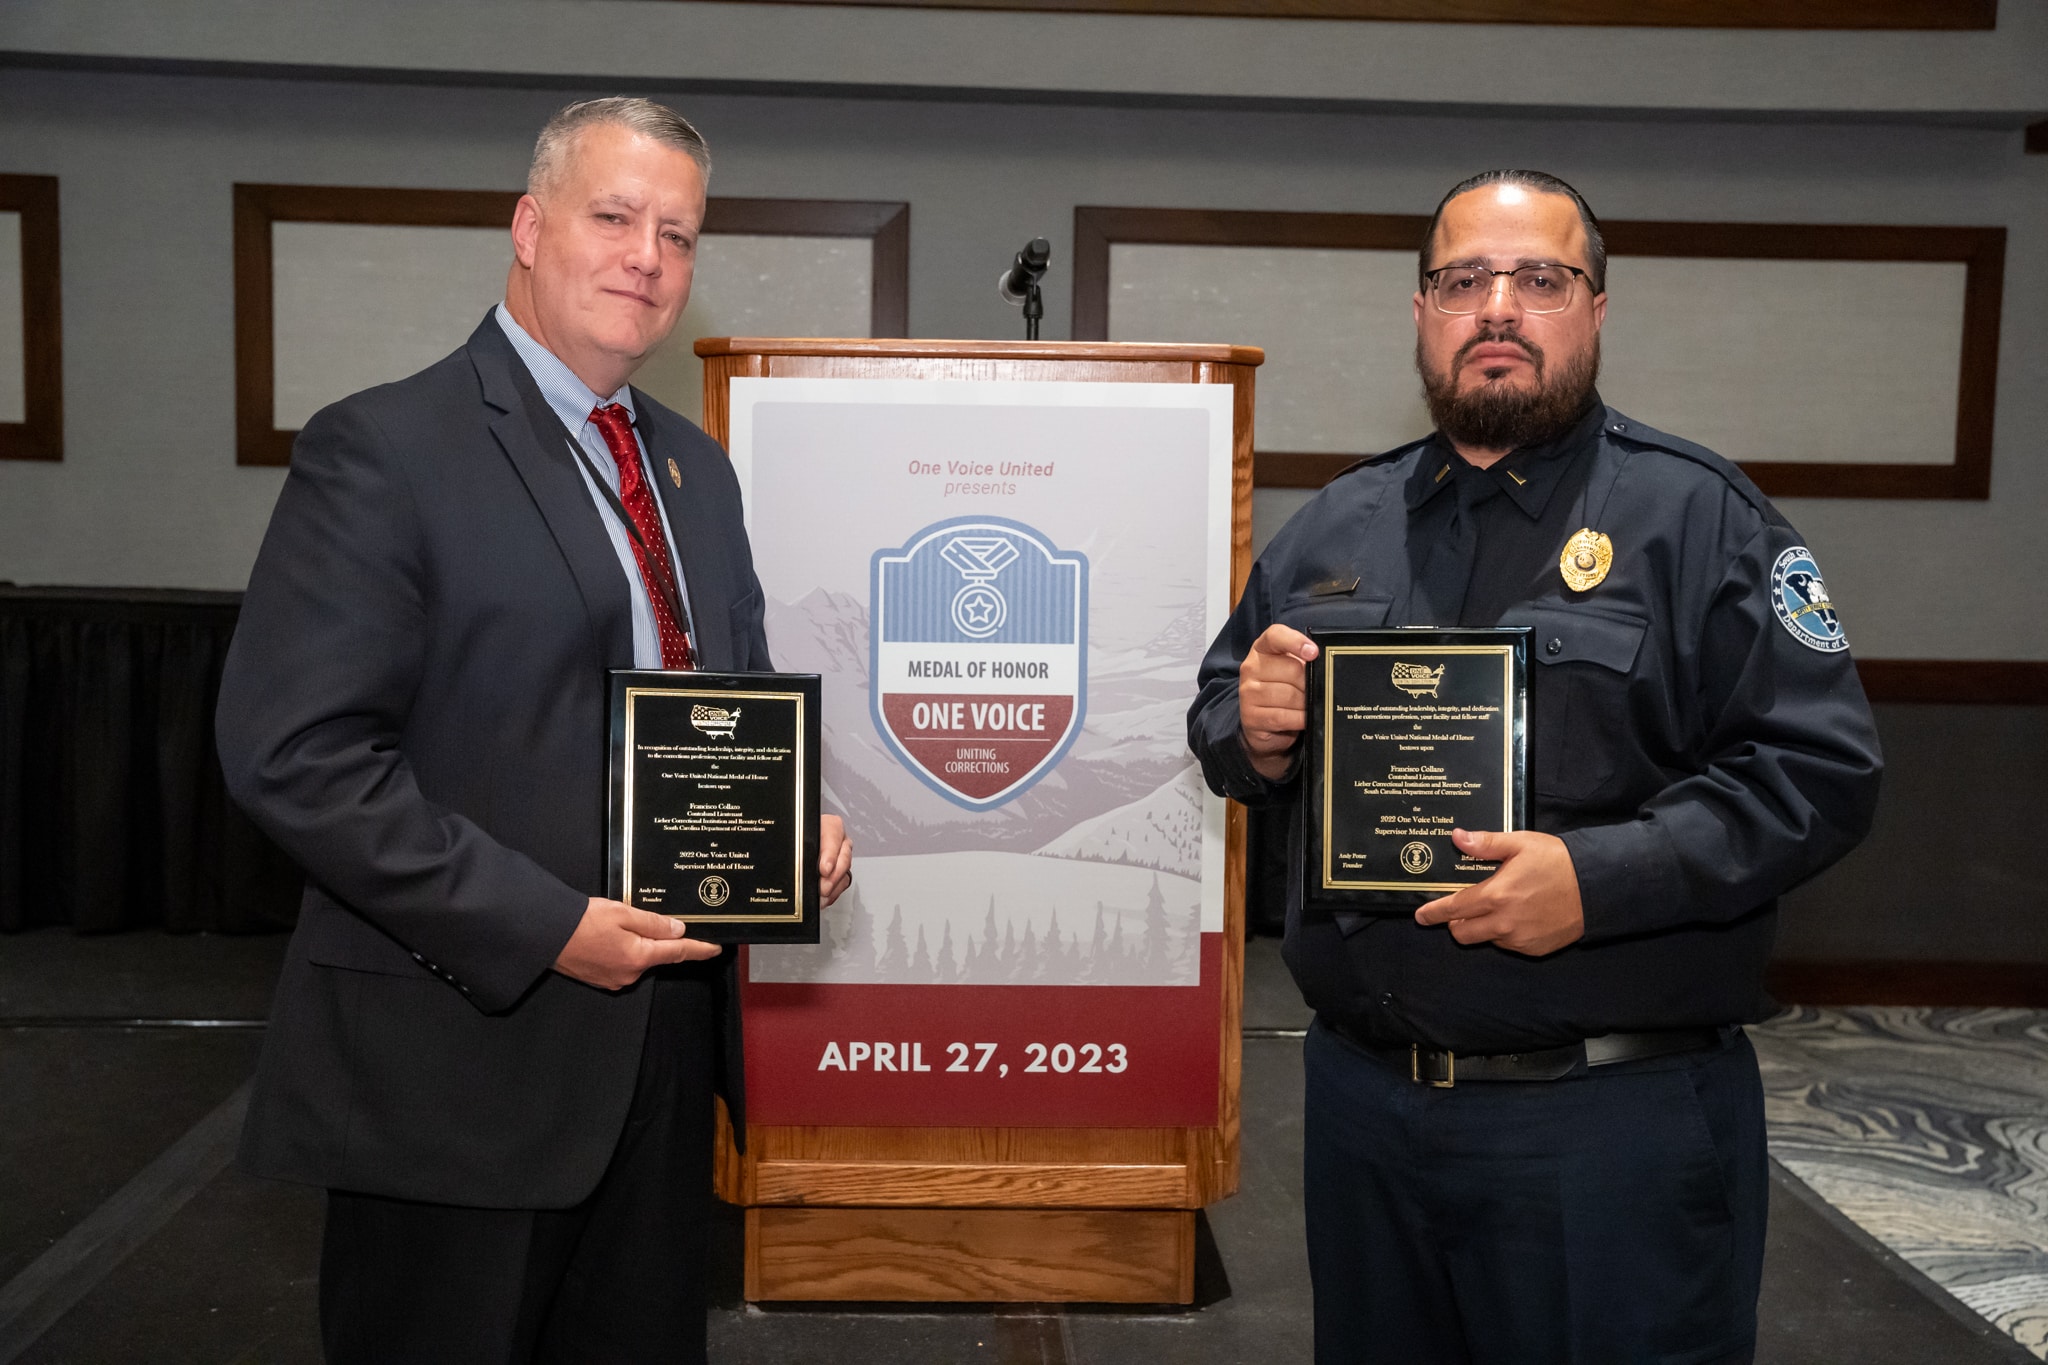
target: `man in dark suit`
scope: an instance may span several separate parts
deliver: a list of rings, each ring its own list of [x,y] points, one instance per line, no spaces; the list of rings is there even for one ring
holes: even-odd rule
[[[307,872],[308,885],[274,1006],[242,1149],[247,1170],[329,1189],[321,1279],[322,1334],[330,1361],[703,1360],[705,1345],[704,1261],[714,1089],[740,1109],[736,990],[727,963],[675,921],[590,894],[603,884],[607,668],[771,668],[737,483],[720,448],[689,422],[626,386],[688,302],[709,154],[687,121],[645,100],[610,99],[569,106],[544,129],[515,219],[508,294],[462,349],[416,376],[337,402],[307,423],[254,571],[222,686],[218,746],[234,797]],[[821,832],[821,890],[828,905],[850,882],[851,847],[830,815]]]

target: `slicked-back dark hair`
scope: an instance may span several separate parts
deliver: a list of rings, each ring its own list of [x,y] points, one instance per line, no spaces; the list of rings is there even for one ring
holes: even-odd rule
[[[1596,217],[1583,196],[1571,185],[1559,178],[1543,172],[1523,169],[1497,169],[1483,172],[1458,183],[1443,197],[1433,214],[1420,249],[1418,268],[1425,287],[1436,232],[1445,207],[1460,195],[1492,185],[1514,185],[1536,192],[1566,196],[1575,205],[1587,239],[1587,273],[1595,295],[1604,292],[1607,254],[1602,233]]]

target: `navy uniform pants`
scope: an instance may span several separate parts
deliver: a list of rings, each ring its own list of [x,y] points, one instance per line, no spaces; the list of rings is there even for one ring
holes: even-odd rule
[[[1316,1365],[1726,1365],[1752,1359],[1768,1192],[1761,1088],[1754,1052],[1739,1030],[1718,1050],[1611,1064],[1549,1082],[1476,1082],[1433,1089],[1316,1024],[1306,1038],[1305,1204],[1314,1304]]]
[[[328,1365],[560,1365],[704,1362],[706,1349],[706,1230],[711,1212],[714,1057],[717,1019],[712,989],[703,979],[673,979],[673,969],[656,980],[635,1094],[618,1145],[596,1191],[578,1207],[553,1210],[486,1209],[427,1204],[335,1190],[329,1192],[320,1281],[321,1333]]]

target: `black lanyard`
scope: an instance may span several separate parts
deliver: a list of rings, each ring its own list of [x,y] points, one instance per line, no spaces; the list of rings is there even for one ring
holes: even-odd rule
[[[603,477],[581,444],[569,431],[551,405],[546,406],[572,453],[642,554],[649,559],[663,551],[647,545],[633,519],[627,512],[619,495]],[[642,577],[644,584],[659,595],[686,638],[690,632],[690,618],[679,594],[655,573],[644,573]],[[673,571],[680,574],[680,567],[671,563]],[[644,482],[647,476],[644,467],[640,472]],[[636,439],[636,461],[638,456]]]

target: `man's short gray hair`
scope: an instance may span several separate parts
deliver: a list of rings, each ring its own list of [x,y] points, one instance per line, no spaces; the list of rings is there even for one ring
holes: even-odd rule
[[[674,110],[646,98],[615,96],[572,103],[554,114],[539,133],[528,173],[527,192],[538,197],[559,180],[580,132],[596,125],[615,125],[645,136],[688,155],[708,179],[712,167],[708,145],[696,128]]]

